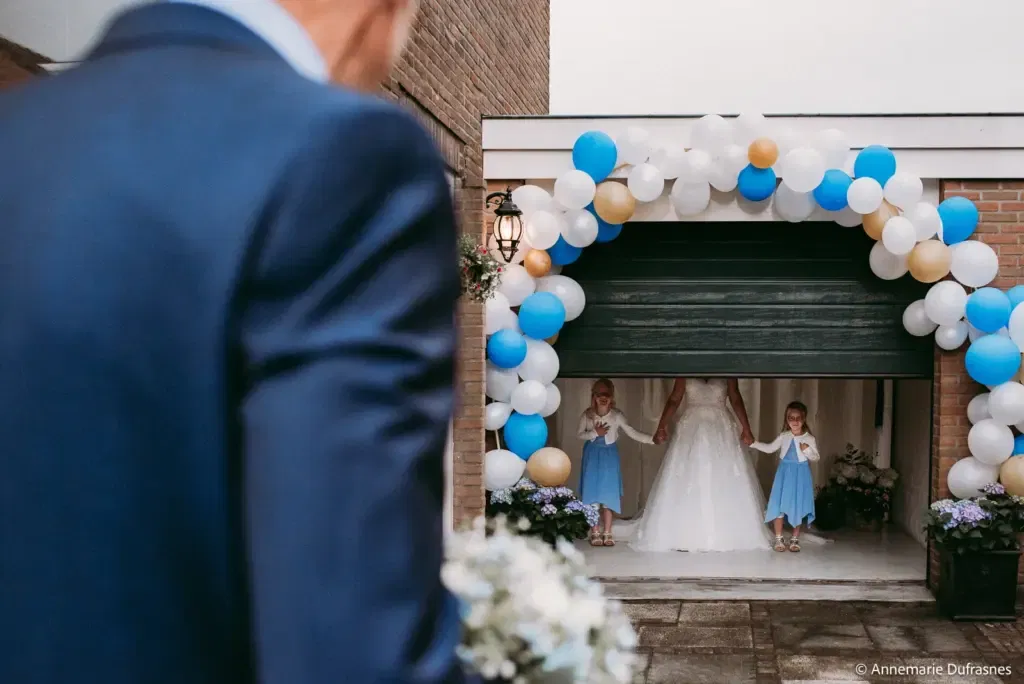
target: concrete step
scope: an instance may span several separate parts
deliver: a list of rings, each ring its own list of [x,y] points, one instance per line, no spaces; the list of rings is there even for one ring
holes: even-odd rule
[[[753,579],[656,579],[599,577],[607,595],[615,599],[625,600],[756,601],[847,601],[909,603],[934,602],[934,597],[924,582],[912,581],[759,580]]]

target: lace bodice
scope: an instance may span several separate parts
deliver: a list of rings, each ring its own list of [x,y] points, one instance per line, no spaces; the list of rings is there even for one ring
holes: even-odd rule
[[[687,408],[698,406],[704,406],[725,407],[728,385],[725,379],[714,379],[704,380],[697,378],[690,378],[686,380],[685,395],[685,404]]]

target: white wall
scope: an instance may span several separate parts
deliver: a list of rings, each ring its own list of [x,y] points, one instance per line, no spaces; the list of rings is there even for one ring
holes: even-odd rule
[[[892,465],[901,474],[894,497],[892,512],[893,521],[921,544],[926,545],[926,537],[922,528],[926,509],[929,503],[931,466],[931,431],[932,383],[927,380],[896,380]]]
[[[0,5],[0,35],[58,62],[75,60],[89,47],[109,20],[117,13],[140,0],[1,0]]]
[[[747,111],[770,114],[959,113],[1024,112],[1024,88],[1018,87],[1024,58],[1019,30],[1024,23],[1024,3],[1019,0],[985,0],[969,4],[959,0],[860,0],[856,2],[712,0],[551,0],[551,114],[736,114]]]

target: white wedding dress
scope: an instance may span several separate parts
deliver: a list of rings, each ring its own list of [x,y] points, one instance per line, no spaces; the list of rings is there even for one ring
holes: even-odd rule
[[[751,459],[740,440],[741,428],[727,404],[727,381],[723,379],[687,379],[683,410],[652,488],[645,511],[640,519],[631,524],[631,546],[638,551],[733,551],[771,548],[772,535],[764,520],[766,502]]]

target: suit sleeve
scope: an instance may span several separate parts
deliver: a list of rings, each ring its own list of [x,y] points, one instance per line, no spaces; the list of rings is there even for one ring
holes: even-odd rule
[[[781,447],[783,438],[783,434],[780,434],[772,443],[768,444],[761,442],[755,442],[750,445],[750,447],[765,453],[772,453],[778,451]]]
[[[340,682],[446,683],[464,681],[453,651],[459,640],[459,611],[440,581],[443,542],[444,446],[453,404],[454,315],[458,292],[453,205],[440,159],[427,135],[406,115],[383,104],[367,106],[357,114],[321,115],[285,176],[263,234],[257,237],[242,297],[241,336],[248,386],[242,409],[253,620],[259,681],[263,684],[336,684]]]

